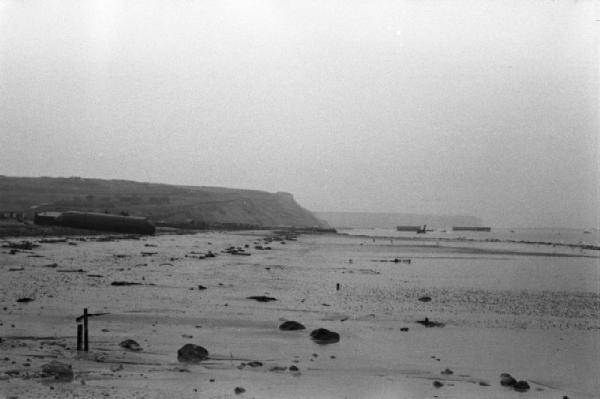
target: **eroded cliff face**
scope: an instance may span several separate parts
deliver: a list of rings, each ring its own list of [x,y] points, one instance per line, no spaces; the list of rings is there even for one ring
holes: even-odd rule
[[[219,187],[179,186],[119,180],[87,179],[79,178],[23,178],[2,176],[0,180],[0,211],[23,211],[30,215],[34,212],[31,207],[37,206],[36,211],[59,211],[74,210],[129,214],[147,217],[155,223],[163,223],[186,224],[199,227],[209,227],[227,224],[263,227],[281,227],[328,228],[328,224],[319,220],[309,211],[301,207],[290,193],[270,193],[262,191],[223,188]]]

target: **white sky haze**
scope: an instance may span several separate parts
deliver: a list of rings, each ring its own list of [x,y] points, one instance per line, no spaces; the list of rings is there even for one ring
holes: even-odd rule
[[[206,185],[292,192],[300,204],[313,211],[362,211],[476,215],[492,226],[599,227],[599,23],[598,3],[591,1],[510,0],[406,1],[289,1],[85,0],[59,1],[0,0],[0,174],[15,176],[73,176],[126,179],[177,184]]]

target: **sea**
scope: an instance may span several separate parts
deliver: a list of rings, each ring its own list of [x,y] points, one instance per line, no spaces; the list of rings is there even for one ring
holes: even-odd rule
[[[492,228],[491,232],[471,231],[453,231],[449,229],[436,229],[421,235],[414,232],[399,231],[395,229],[375,228],[337,228],[338,233],[351,235],[384,238],[431,240],[436,240],[498,242],[529,244],[542,244],[575,247],[600,250],[600,229],[589,229],[589,230],[565,228]]]

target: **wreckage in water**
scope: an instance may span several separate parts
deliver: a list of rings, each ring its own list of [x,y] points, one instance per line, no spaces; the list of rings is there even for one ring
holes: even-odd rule
[[[92,230],[108,231],[113,232],[141,234],[154,234],[155,230],[155,226],[144,217],[126,216],[102,213],[89,212],[67,211],[54,216],[51,222],[49,217],[43,214],[36,214],[36,223],[41,224],[54,224],[62,226]]]

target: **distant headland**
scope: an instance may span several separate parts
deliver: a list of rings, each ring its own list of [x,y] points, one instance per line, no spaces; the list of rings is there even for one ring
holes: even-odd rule
[[[276,193],[254,190],[198,186],[186,186],[139,182],[123,180],[111,180],[73,177],[65,178],[43,177],[14,177],[0,176],[0,216],[19,219],[32,220],[36,212],[72,211],[97,212],[145,217],[158,226],[170,226],[184,228],[228,228],[233,229],[256,228],[283,228],[287,227],[323,229],[329,228],[328,224],[300,206],[295,200],[292,194],[281,192]]]

